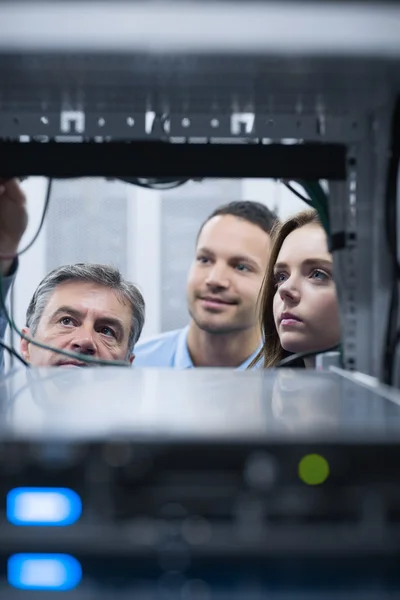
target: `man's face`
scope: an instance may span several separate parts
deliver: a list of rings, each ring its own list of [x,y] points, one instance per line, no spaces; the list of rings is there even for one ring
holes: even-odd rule
[[[243,219],[230,215],[221,215],[213,218],[204,225],[198,240],[195,258],[190,269],[187,284],[187,296],[190,315],[199,328],[210,333],[222,334],[240,331],[256,326],[257,320],[257,300],[268,262],[270,247],[270,236],[259,227]]]
[[[50,346],[102,360],[115,360],[133,362],[134,355],[129,356],[128,344],[132,315],[130,306],[126,304],[109,288],[91,282],[69,281],[57,286],[51,295],[41,317],[33,339]],[[22,339],[21,344],[21,352],[24,358],[34,366],[85,366],[76,360],[38,347]],[[30,328],[24,328],[22,332],[31,338]]]

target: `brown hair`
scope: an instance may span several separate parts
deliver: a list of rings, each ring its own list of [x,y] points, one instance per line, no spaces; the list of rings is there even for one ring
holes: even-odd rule
[[[281,224],[277,223],[271,234],[272,242],[270,257],[260,293],[259,300],[259,316],[264,343],[262,348],[251,364],[250,368],[262,361],[263,368],[269,368],[273,367],[290,354],[282,348],[277,330],[275,325],[273,311],[273,301],[276,291],[274,273],[274,267],[278,257],[281,248],[286,237],[295,230],[310,224],[321,224],[319,219],[318,214],[315,210],[305,210],[291,217]]]
[[[197,242],[205,225],[212,219],[217,216],[223,216],[230,215],[242,219],[259,227],[268,234],[270,234],[277,221],[277,215],[261,203],[253,201],[232,201],[230,203],[220,206],[210,214],[202,224],[197,235]]]

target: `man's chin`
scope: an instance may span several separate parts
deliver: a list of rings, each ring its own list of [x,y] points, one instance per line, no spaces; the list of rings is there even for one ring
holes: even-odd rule
[[[243,329],[242,327],[232,321],[232,313],[230,317],[226,314],[220,312],[218,313],[205,312],[204,310],[189,310],[190,317],[197,327],[203,331],[211,334],[220,335],[227,334],[239,331]]]
[[[238,331],[238,328],[233,326],[231,323],[225,323],[220,321],[208,319],[194,319],[197,326],[203,331],[210,334],[219,335],[224,335]]]

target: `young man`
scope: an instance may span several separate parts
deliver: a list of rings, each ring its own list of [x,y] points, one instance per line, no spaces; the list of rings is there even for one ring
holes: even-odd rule
[[[134,346],[140,335],[144,323],[145,307],[142,295],[136,286],[124,280],[118,270],[105,265],[77,264],[58,268],[48,274],[38,286],[28,307],[24,335],[36,342],[61,350],[103,361],[121,361],[130,364],[134,358]],[[14,180],[0,180],[0,267],[2,289],[4,298],[12,283],[17,267],[17,261],[12,258],[16,253],[27,224],[26,199],[18,183]],[[33,366],[88,366],[84,361],[41,348],[26,339],[21,339],[20,350],[23,358]],[[0,308],[0,340],[4,337],[7,321]],[[0,351],[0,368],[4,358]]]
[[[197,237],[195,257],[189,272],[187,283],[187,300],[191,323],[183,329],[165,333],[139,344],[136,348],[135,367],[169,367],[180,369],[199,367],[229,367],[245,369],[257,354],[261,344],[261,331],[258,323],[257,300],[269,258],[271,229],[276,221],[276,216],[260,203],[244,201],[230,203],[219,208],[211,214],[201,227]]]

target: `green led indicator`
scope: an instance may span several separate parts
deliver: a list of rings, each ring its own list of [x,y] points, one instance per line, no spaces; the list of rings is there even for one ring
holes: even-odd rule
[[[310,454],[303,457],[300,462],[299,465],[298,473],[301,480],[308,485],[319,485],[325,482],[329,476],[330,471],[328,462],[325,458],[317,454]]]

